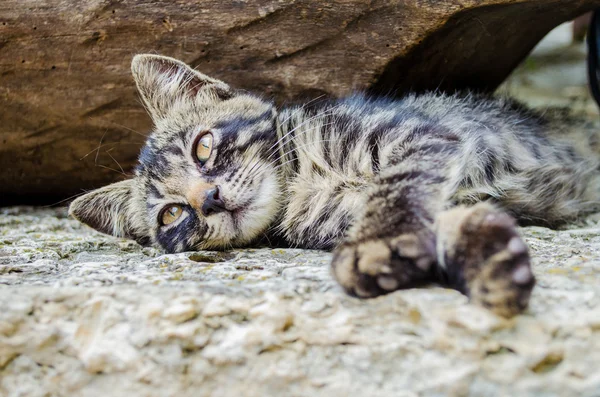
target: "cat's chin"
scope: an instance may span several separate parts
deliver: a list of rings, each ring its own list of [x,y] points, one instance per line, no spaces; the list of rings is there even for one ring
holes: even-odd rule
[[[280,210],[280,202],[274,198],[279,196],[280,188],[274,173],[269,173],[265,171],[265,176],[261,179],[256,192],[247,202],[231,212],[232,225],[235,231],[236,236],[232,242],[235,246],[241,246],[246,245],[261,236],[272,224]]]
[[[232,228],[235,235],[231,242],[235,246],[244,246],[260,237],[270,226],[276,216],[279,207],[274,203],[270,203],[266,206],[254,202],[237,209],[231,213]]]
[[[265,217],[264,210],[250,205],[246,205],[222,214],[220,220],[219,235],[212,239],[203,241],[196,249],[203,250],[219,250],[228,249],[245,246],[257,238],[267,229],[271,218]]]
[[[243,245],[249,243],[260,235],[268,227],[270,220],[262,214],[263,211],[257,210],[248,205],[240,208],[231,213],[232,223],[236,236],[233,240],[234,245]]]

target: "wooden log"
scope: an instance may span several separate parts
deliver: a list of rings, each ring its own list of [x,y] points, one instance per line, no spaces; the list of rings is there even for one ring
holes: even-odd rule
[[[164,0],[3,0],[0,4],[0,200],[48,202],[123,178],[135,163],[139,147],[151,125],[137,97],[128,66],[135,53],[152,52],[179,58],[201,71],[240,88],[261,92],[280,102],[323,94],[340,96],[356,90],[393,94],[439,88],[443,90],[470,88],[493,90],[552,27],[600,6],[600,0],[402,0],[391,1],[335,0],[330,1],[310,0],[178,1]]]

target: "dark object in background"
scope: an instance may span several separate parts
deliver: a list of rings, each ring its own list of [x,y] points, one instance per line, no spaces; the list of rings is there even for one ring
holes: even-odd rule
[[[135,163],[150,122],[137,98],[129,70],[132,55],[142,52],[157,53],[182,59],[199,70],[239,87],[274,97],[277,102],[322,95],[342,96],[357,90],[400,95],[409,90],[420,91],[437,88],[447,91],[466,88],[493,91],[552,28],[600,6],[600,0],[430,0],[399,0],[395,2],[367,2],[363,0],[260,0],[230,2],[218,0],[150,1],[40,0],[33,2],[2,0],[0,19],[0,185],[0,203],[48,203],[125,178]]]
[[[588,74],[590,90],[595,101],[600,107],[600,47],[599,49],[600,41],[600,9],[593,12],[588,29],[588,38],[587,42],[588,48]]]

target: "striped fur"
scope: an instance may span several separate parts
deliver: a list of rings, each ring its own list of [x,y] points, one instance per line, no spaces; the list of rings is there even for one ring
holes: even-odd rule
[[[443,242],[456,241],[463,231],[435,223],[451,208],[485,202],[496,206],[458,214],[456,224],[506,230],[513,248],[519,246],[510,231],[514,225],[497,214],[498,207],[524,222],[555,225],[598,208],[599,178],[597,136],[593,130],[562,115],[539,115],[510,101],[479,96],[438,94],[410,95],[398,100],[374,99],[359,95],[339,100],[315,100],[304,105],[275,109],[274,104],[197,72],[178,61],[164,57],[145,55],[135,57],[132,68],[141,95],[156,127],[141,152],[134,179],[97,190],[72,202],[71,214],[103,232],[158,244],[169,252],[198,249],[220,249],[251,244],[262,237],[281,237],[293,246],[336,250],[334,274],[347,291],[363,296],[377,295],[405,286],[387,276],[395,258],[411,257],[413,269],[402,276],[412,280],[451,279],[454,267],[459,274],[453,286],[465,283],[462,265],[448,265],[450,249]],[[190,195],[198,182],[219,187],[228,211],[204,217]],[[202,131],[212,131],[215,147],[208,162],[201,167],[193,158],[193,142]],[[160,228],[157,218],[161,208],[174,203],[185,207],[184,215],[175,223]],[[370,261],[365,260],[381,245],[391,252]],[[519,250],[513,263],[530,265]],[[382,270],[373,270],[373,262],[383,262]],[[480,220],[495,217],[504,221],[497,223]],[[398,247],[415,254],[402,256]],[[529,292],[534,281],[525,282]]]
[[[289,164],[285,189],[287,198],[282,229],[292,243],[309,247],[330,248],[338,243],[344,234],[344,230],[365,207],[371,185],[392,179],[394,191],[406,184],[415,194],[413,205],[424,206],[431,215],[456,204],[472,204],[485,200],[496,202],[524,222],[551,225],[556,225],[598,208],[599,186],[597,135],[591,129],[573,122],[568,126],[520,108],[510,101],[491,99],[473,95],[451,96],[440,94],[427,94],[419,96],[410,95],[401,100],[371,99],[359,96],[323,104],[315,109],[292,108],[282,111],[280,119],[290,119],[282,126],[283,134],[292,129],[295,163]],[[426,186],[429,193],[416,190],[413,185]]]

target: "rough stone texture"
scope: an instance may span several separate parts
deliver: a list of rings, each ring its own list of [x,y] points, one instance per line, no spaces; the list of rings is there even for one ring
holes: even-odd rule
[[[153,248],[142,248],[134,243],[101,235],[65,217],[64,210],[8,208],[0,211],[0,396],[319,396],[346,395],[381,396],[453,395],[496,396],[600,396],[600,215],[562,232],[532,226],[522,230],[533,254],[534,269],[538,282],[528,312],[507,321],[471,304],[458,292],[437,287],[402,291],[364,302],[344,295],[328,275],[330,254],[317,251],[256,249],[222,253],[204,252],[165,255]]]
[[[255,90],[282,102],[297,97],[325,94],[344,95],[351,91],[368,89],[388,93],[437,88],[448,90],[467,87],[489,89],[496,87],[551,27],[600,6],[600,0],[405,0],[390,1],[338,0],[325,2],[317,0],[172,1],[166,0],[3,0],[0,5],[0,170],[0,201],[10,200],[48,202],[114,181],[134,164],[144,133],[149,129],[149,121],[136,97],[129,71],[130,58],[138,52],[157,52],[182,59],[206,73],[222,79],[237,87]]]

